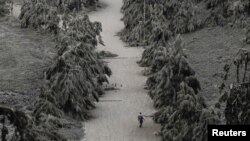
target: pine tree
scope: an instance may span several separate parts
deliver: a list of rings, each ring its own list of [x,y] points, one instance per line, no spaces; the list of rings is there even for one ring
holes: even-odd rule
[[[204,100],[198,93],[201,87],[198,80],[196,79],[194,70],[190,67],[185,54],[184,55],[182,41],[180,36],[178,36],[173,46],[170,46],[166,48],[162,47],[155,51],[154,55],[153,62],[150,66],[155,71],[152,71],[152,75],[148,78],[147,83],[148,88],[150,97],[153,99],[155,108],[158,110],[155,114],[154,117],[155,122],[160,123],[162,126],[161,133],[163,141],[185,140],[190,141],[188,140],[207,141],[207,130],[205,130],[208,124],[216,124],[220,123],[220,114],[217,109],[210,107],[208,108],[205,103]]]
[[[122,8],[122,12],[124,15],[123,19],[125,27],[120,33],[121,39],[126,42],[130,42],[129,43],[134,46],[143,45],[152,45],[156,42],[158,42],[162,40],[166,42],[170,37],[175,35],[179,33],[184,33],[194,31],[199,28],[202,27],[205,21],[203,14],[201,10],[196,7],[200,1],[190,0],[186,0],[184,3],[184,0],[166,0],[160,1],[156,0],[152,1],[148,1],[138,0],[139,1],[124,0],[124,4]]]
[[[67,26],[67,31],[60,30],[57,40],[58,55],[55,61],[52,66],[47,69],[45,79],[45,84],[42,92],[38,101],[37,100],[36,109],[33,114],[37,117],[40,113],[50,114],[59,117],[64,113],[76,119],[84,120],[89,118],[88,111],[96,107],[95,106],[94,101],[98,101],[100,95],[104,93],[101,86],[103,82],[108,82],[107,77],[113,73],[103,61],[99,59],[95,49],[98,43],[103,44],[100,34],[102,30],[101,23],[97,22],[91,22],[87,16],[82,17],[80,18],[72,16]]]

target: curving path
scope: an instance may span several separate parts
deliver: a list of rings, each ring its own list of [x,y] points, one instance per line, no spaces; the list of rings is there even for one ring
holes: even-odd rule
[[[120,90],[107,92],[101,99],[102,102],[97,103],[97,108],[91,113],[94,117],[93,119],[85,123],[85,128],[86,138],[82,141],[154,141],[159,141],[160,139],[154,135],[154,131],[159,131],[160,127],[153,122],[150,118],[146,118],[143,129],[138,128],[137,114],[141,112],[146,115],[154,114],[154,111],[151,100],[144,89],[144,85],[147,78],[141,75],[142,68],[139,67],[135,62],[139,60],[143,50],[140,48],[130,48],[124,47],[125,45],[119,38],[116,34],[118,32],[124,27],[123,22],[119,20],[123,17],[120,11],[122,4],[122,0],[102,0],[106,7],[98,10],[98,12],[93,12],[89,14],[91,21],[100,21],[103,25],[102,37],[106,45],[105,47],[98,47],[102,50],[107,50],[119,55],[119,57],[106,60],[113,72],[110,83],[119,83]]]

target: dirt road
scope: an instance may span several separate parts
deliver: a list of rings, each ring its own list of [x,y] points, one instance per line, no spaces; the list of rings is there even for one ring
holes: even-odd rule
[[[154,113],[152,102],[144,88],[146,77],[142,76],[141,71],[144,69],[139,67],[135,62],[139,60],[143,50],[140,48],[132,48],[124,47],[125,45],[115,33],[119,32],[124,26],[121,20],[122,16],[120,9],[122,5],[122,0],[101,0],[107,6],[89,14],[92,21],[100,21],[103,26],[103,30],[102,35],[106,46],[98,49],[110,51],[119,55],[117,58],[107,59],[109,65],[113,72],[110,82],[117,85],[121,90],[107,92],[101,99],[101,102],[97,103],[97,107],[96,110],[92,111],[94,118],[89,121],[85,122],[86,140],[89,141],[158,141],[161,139],[155,136],[153,132],[160,130],[160,127],[153,122],[150,118],[146,118],[143,129],[138,128],[137,114],[141,112],[146,115]]]

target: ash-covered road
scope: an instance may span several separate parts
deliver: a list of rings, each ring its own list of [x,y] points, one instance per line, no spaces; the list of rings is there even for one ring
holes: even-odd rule
[[[146,115],[154,113],[152,101],[144,88],[146,77],[142,76],[141,72],[143,69],[138,66],[136,62],[140,59],[143,48],[134,48],[124,47],[125,45],[116,35],[124,26],[122,21],[120,21],[123,15],[119,12],[122,5],[122,0],[100,0],[107,6],[89,14],[91,21],[101,21],[103,28],[102,36],[106,46],[104,47],[100,46],[99,50],[106,50],[119,55],[118,58],[108,59],[106,60],[114,73],[110,79],[110,83],[116,83],[120,90],[107,92],[101,99],[103,102],[97,103],[97,108],[92,113],[94,118],[84,123],[86,135],[84,140],[91,141],[160,141],[160,138],[155,136],[154,132],[160,130],[160,126],[155,124],[150,118],[146,118],[143,128],[138,128],[137,114],[141,112]]]

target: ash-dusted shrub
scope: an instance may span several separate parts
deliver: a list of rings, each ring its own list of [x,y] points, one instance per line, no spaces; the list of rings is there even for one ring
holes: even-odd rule
[[[42,0],[37,0],[35,1],[31,0],[27,0],[29,1],[25,1],[21,8],[21,12],[19,16],[19,18],[21,21],[21,27],[28,28],[40,29],[47,30],[56,34],[58,34],[57,33],[59,29],[58,25],[59,25],[60,18],[58,16],[57,8],[50,3],[46,1]]]
[[[144,51],[143,52],[141,60],[138,62],[140,65],[141,66],[145,66],[143,67],[147,66],[147,67],[151,65],[152,63],[153,65],[153,61],[154,57],[158,57],[157,56],[153,56],[155,53],[156,52],[161,49],[166,50],[166,48],[164,47],[159,47],[155,45],[150,46],[146,47]],[[164,52],[159,53],[162,55]],[[160,67],[162,67],[161,65]]]
[[[153,99],[155,108],[158,110],[153,117],[156,122],[162,125],[161,133],[163,141],[176,141],[174,140],[190,141],[194,140],[201,141],[207,141],[207,131],[206,129],[208,124],[216,124],[220,123],[220,114],[217,109],[213,108],[208,108],[205,103],[203,98],[198,94],[201,87],[199,82],[195,76],[195,73],[187,61],[187,58],[183,51],[183,46],[182,41],[180,36],[177,36],[174,45],[170,45],[167,47],[158,47],[153,53],[152,64],[149,66],[152,74],[149,77],[146,84],[149,90],[149,96]]]
[[[21,27],[27,28],[29,27],[34,28],[39,30],[43,30],[51,32],[53,32],[56,34],[58,33],[60,28],[59,25],[60,19],[59,15],[63,15],[62,20],[64,20],[64,22],[68,23],[70,21],[65,20],[69,12],[74,11],[79,11],[83,4],[85,8],[86,7],[92,6],[98,2],[95,0],[43,0],[26,0],[22,6],[21,8],[21,12],[19,16],[19,18],[21,21]]]
[[[64,0],[60,3],[67,6],[66,7],[70,9],[71,10],[75,10],[73,9],[77,10],[81,10],[83,8],[93,7],[93,6],[95,7],[98,1],[99,0]]]
[[[221,26],[225,25],[229,23],[233,25],[241,26],[242,27],[246,27],[248,24],[249,20],[249,16],[250,12],[249,13],[250,6],[250,2],[247,0],[206,0],[207,9],[209,10],[209,14],[208,23],[212,23],[214,25],[221,25]]]
[[[96,54],[98,54],[98,58],[111,58],[119,56],[118,55],[111,52],[102,50],[103,51],[100,51]]]

